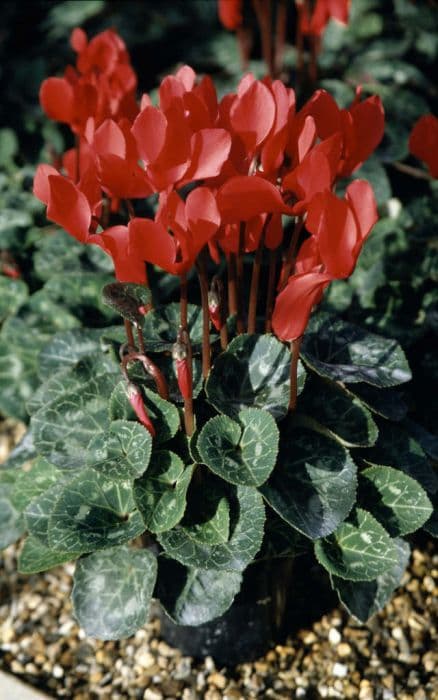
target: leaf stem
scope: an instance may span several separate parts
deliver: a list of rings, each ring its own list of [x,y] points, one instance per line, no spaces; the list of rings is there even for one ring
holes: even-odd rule
[[[132,325],[130,321],[126,319],[124,319],[124,323],[126,335],[128,343],[128,344],[131,348],[135,349],[135,342],[132,327]]]

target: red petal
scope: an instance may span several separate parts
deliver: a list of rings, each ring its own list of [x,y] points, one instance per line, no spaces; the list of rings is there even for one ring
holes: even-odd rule
[[[368,158],[378,145],[383,137],[384,131],[384,112],[381,100],[378,96],[372,96],[364,101],[353,105],[349,111],[352,121],[352,128],[354,136],[354,142],[347,145],[346,161],[340,173],[343,177],[350,174]]]
[[[149,196],[154,191],[148,179],[145,171],[140,168],[135,161],[128,161],[115,155],[107,154],[99,157],[99,162],[101,181],[102,186],[112,197],[127,198],[140,198]]]
[[[136,259],[150,262],[171,273],[175,273],[176,245],[175,239],[160,225],[149,219],[136,218],[131,220],[128,226],[129,234],[129,246],[130,252]]]
[[[91,220],[91,210],[87,199],[83,193],[72,183],[61,175],[49,175],[50,197],[47,212],[47,217],[59,225],[81,242],[87,242]]]
[[[305,211],[309,203],[316,194],[331,189],[332,179],[329,161],[323,152],[312,149],[306,156],[300,164],[290,173],[283,179],[283,188],[284,192],[290,191],[294,193],[299,200],[293,207],[294,214],[300,214]]]
[[[242,4],[243,0],[218,0],[218,10],[219,18],[224,27],[232,31],[236,29],[241,25],[243,20],[242,13]]]
[[[229,179],[219,190],[217,196],[217,202],[223,223],[230,223],[248,220],[261,213],[277,212],[290,213],[290,208],[285,205],[278,189],[268,181],[258,177],[244,176],[236,176]]]
[[[346,188],[346,198],[350,205],[355,217],[358,228],[359,237],[358,240],[359,246],[357,252],[358,255],[363,242],[369,234],[373,226],[378,220],[377,206],[373,190],[369,182],[362,180],[355,180]]]
[[[310,272],[290,277],[287,285],[277,297],[272,318],[272,328],[277,337],[284,341],[291,341],[303,335],[313,306],[320,301],[323,291],[332,278],[330,275],[316,272]]]
[[[186,91],[190,91],[193,89],[196,79],[196,74],[194,70],[188,65],[184,65],[176,72],[175,76],[183,85]]]
[[[53,167],[47,164],[42,164],[37,167],[34,178],[33,185],[33,194],[41,201],[47,205],[50,198],[50,187],[48,179],[50,175],[59,176],[59,172]]]
[[[309,206],[309,212],[306,222],[306,228],[315,235],[319,249],[320,255],[325,267],[326,272],[337,278],[348,277],[353,271],[357,256],[356,250],[360,235],[354,214],[347,201],[337,198],[331,191],[316,196]]]
[[[167,120],[163,113],[157,108],[151,106],[144,109],[137,117],[132,127],[132,132],[137,143],[139,155],[147,163],[153,163],[158,157],[162,151],[165,143],[168,126]]]
[[[233,129],[241,138],[249,152],[253,152],[266,138],[270,132],[274,123],[276,109],[274,99],[269,89],[259,81],[254,81],[246,91],[233,102],[230,112],[230,118]]]
[[[172,102],[176,99],[180,99],[186,91],[186,89],[182,81],[174,76],[167,76],[162,81],[159,88],[159,105],[161,110],[166,111],[172,106]]]
[[[129,243],[129,234],[127,226],[114,226],[100,233],[90,237],[90,242],[98,245],[108,254],[112,257],[115,267],[115,272],[117,280],[121,282],[129,282],[141,284],[147,283],[146,267],[143,259],[130,250]]]
[[[87,47],[88,41],[86,33],[82,29],[77,27],[72,32],[70,38],[70,44],[74,51],[78,53],[82,51]]]
[[[340,110],[332,96],[324,90],[317,90],[314,94],[301,110],[297,116],[303,117],[310,115],[314,118],[318,135],[321,139],[325,139],[335,132],[340,130]]]
[[[316,139],[316,127],[314,118],[312,116],[308,115],[305,119],[298,137],[297,144],[297,150],[298,162],[301,162],[313,145]]]
[[[432,177],[438,178],[438,120],[432,113],[421,117],[414,126],[410,135],[409,142],[409,151],[415,156],[426,163]]]
[[[126,145],[124,135],[118,125],[111,119],[106,119],[95,132],[93,144],[96,151],[99,155],[110,153],[122,158],[126,158]]]
[[[61,122],[72,123],[74,114],[74,95],[72,86],[63,78],[50,77],[42,82],[39,94],[40,104],[45,112],[50,118]]]
[[[223,165],[228,157],[231,146],[231,137],[229,133],[223,129],[202,129],[194,134],[191,139],[191,163],[187,171],[184,175],[184,182],[218,176],[221,171]]]

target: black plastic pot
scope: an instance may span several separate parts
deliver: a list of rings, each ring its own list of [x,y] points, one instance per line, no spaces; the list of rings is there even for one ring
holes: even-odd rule
[[[185,655],[200,659],[211,655],[219,666],[230,666],[254,660],[276,645],[284,642],[287,636],[292,636],[300,629],[309,626],[337,604],[337,599],[331,588],[328,578],[310,555],[303,555],[294,560],[290,559],[265,561],[250,565],[244,573],[243,586],[229,610],[221,617],[197,627],[176,625],[159,606],[157,611],[161,621],[161,637],[172,646],[176,647]]]

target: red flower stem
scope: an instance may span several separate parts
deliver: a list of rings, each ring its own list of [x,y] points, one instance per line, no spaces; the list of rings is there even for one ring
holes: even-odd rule
[[[181,285],[180,288],[180,323],[181,327],[180,332],[183,336],[187,351],[187,362],[192,378],[193,376],[193,370],[192,351],[188,329],[188,290],[187,277],[184,273],[180,278]],[[183,413],[184,417],[184,425],[187,436],[192,436],[194,428],[193,395],[188,396],[190,397],[184,397],[184,409]]]
[[[317,58],[319,51],[319,37],[309,36],[311,52],[311,58],[309,68],[309,76],[311,84],[314,85],[316,84],[318,75],[318,69]]]
[[[268,282],[265,318],[265,333],[271,333],[271,323],[274,304],[276,273],[276,269],[278,249],[269,251],[269,259]]]
[[[282,272],[282,283],[280,291],[286,286],[287,282],[292,270],[292,267],[294,263],[294,259],[296,255],[296,251],[300,234],[302,230],[304,223],[302,219],[298,219],[295,226],[288,249],[286,253],[284,264]]]
[[[228,288],[228,311],[230,316],[237,315],[237,292],[236,269],[236,256],[234,253],[230,253],[227,259],[227,266]]]
[[[269,74],[272,78],[274,75],[275,67],[273,57],[272,34],[271,22],[272,10],[272,4],[271,0],[253,0],[253,4],[260,30],[263,57],[268,69]]]
[[[287,11],[286,0],[278,0],[277,6],[276,29],[276,33],[274,45],[275,47],[275,53],[274,78],[280,75],[283,69],[284,49],[286,40],[287,20]]]
[[[248,323],[247,330],[250,335],[256,332],[256,319],[259,281],[266,229],[273,215],[268,215],[262,232],[254,259],[252,272],[248,311]]]
[[[236,37],[238,44],[240,59],[241,66],[242,72],[247,71],[249,62],[252,43],[252,33],[250,28],[241,26],[236,29]]]
[[[137,327],[138,346],[139,346],[140,351],[144,356],[145,354],[145,349],[144,340],[141,328]]]
[[[211,364],[210,333],[210,317],[208,305],[208,295],[209,287],[202,251],[198,258],[196,264],[201,294],[202,312],[203,324],[202,347],[202,372],[204,379],[208,376]]]
[[[124,319],[124,323],[128,344],[130,347],[135,349],[135,342],[133,334],[132,325],[130,321],[126,319]]]
[[[244,333],[244,328],[242,308],[243,282],[243,261],[245,238],[245,230],[246,226],[245,222],[241,222],[239,230],[239,235],[238,252],[236,262],[236,277],[237,299],[237,317],[236,321],[237,329],[237,333],[240,334]]]
[[[290,380],[290,391],[289,410],[293,412],[296,408],[297,398],[297,373],[301,342],[302,342],[302,336],[291,342],[291,357]]]

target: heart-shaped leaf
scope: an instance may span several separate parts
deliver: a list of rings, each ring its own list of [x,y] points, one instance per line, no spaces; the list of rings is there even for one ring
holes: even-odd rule
[[[277,457],[279,432],[274,419],[268,412],[254,407],[240,410],[237,422],[226,416],[216,416],[208,421],[202,429],[197,442],[197,449],[202,460],[214,473],[231,483],[238,485],[259,486],[266,481],[274,466]]]
[[[101,354],[101,347],[100,340],[102,333],[102,329],[89,329],[81,328],[57,333],[41,352],[39,359],[39,373],[42,380],[46,379],[50,375],[73,366],[80,360],[87,356],[92,356],[96,354]]]
[[[77,558],[81,553],[63,552],[58,552],[43,544],[35,537],[29,536],[25,541],[18,558],[18,571],[23,574],[30,574],[42,572]]]
[[[378,422],[379,430],[379,437],[375,445],[371,448],[361,451],[360,457],[372,466],[391,466],[402,471],[420,483],[427,492],[434,494],[438,489],[438,477],[420,445],[408,432],[403,426],[385,421]]]
[[[346,447],[358,446],[363,447],[371,446],[377,441],[378,429],[370,413],[357,398],[349,396],[336,389],[334,384],[319,381],[312,376],[312,380],[307,382],[306,388],[299,402],[299,413],[304,414],[317,424],[317,428],[338,440]]]
[[[261,546],[265,516],[262,498],[255,488],[244,486],[235,487],[234,493],[230,493],[230,504],[232,511],[232,529],[230,538],[226,543],[209,546],[198,541],[181,525],[157,536],[167,555],[186,565],[194,568],[242,571],[252,560]]]
[[[350,581],[335,576],[331,577],[332,584],[338,594],[340,601],[355,618],[364,623],[373,615],[384,607],[389,601],[395,589],[400,585],[403,574],[409,561],[410,551],[409,545],[401,539],[394,539],[397,555],[397,561],[392,567],[372,581]]]
[[[149,288],[143,285],[131,283],[127,283],[113,282],[105,286],[102,291],[102,296],[103,302],[118,313],[124,318],[140,327],[144,324],[146,308],[151,304],[152,298]]]
[[[424,490],[417,481],[398,470],[391,467],[375,466],[362,471],[360,477],[360,499],[364,504],[382,524],[392,536],[405,535],[418,529],[428,520],[433,510],[432,505]]]
[[[262,494],[271,507],[289,524],[311,539],[323,537],[333,532],[348,515],[355,501],[357,481],[357,469],[347,450],[332,439],[305,428],[287,433],[282,441],[276,467],[268,482],[261,487]]]
[[[87,635],[104,640],[121,639],[132,635],[148,621],[150,603],[155,584],[157,572],[156,557],[148,550],[131,549],[127,547],[115,547],[93,553],[79,560],[76,566],[72,596],[74,614]]]
[[[168,616],[178,625],[193,626],[201,625],[222,615],[227,611],[240,589],[242,581],[242,573],[234,571],[224,571],[187,568],[172,560],[162,559],[159,565],[157,585],[157,595]]]
[[[393,388],[378,388],[365,383],[355,383],[341,387],[347,394],[353,397],[357,397],[369,410],[376,414],[393,421],[399,421],[403,419],[407,412],[407,406],[403,398],[403,392],[397,390]]]
[[[11,494],[11,498],[15,508],[21,512],[25,509],[30,502],[48,489],[58,481],[60,473],[57,469],[43,458],[39,456],[34,462],[29,470],[20,470],[17,474]]]
[[[136,511],[131,482],[111,479],[90,468],[81,471],[65,485],[55,502],[52,502],[48,520],[48,545],[58,551],[87,552],[127,542],[143,533],[145,528],[141,515]]]
[[[141,424],[122,420],[118,420],[111,423],[106,431],[97,435],[90,441],[87,462],[87,466],[95,468],[100,473],[115,479],[127,480],[136,478],[145,472],[148,466],[152,449],[152,438],[150,434]]]
[[[218,411],[237,419],[240,410],[249,407],[261,408],[270,412],[276,420],[282,417],[288,412],[290,392],[290,366],[291,358],[289,349],[272,335],[242,334],[235,338],[229,345],[226,351],[217,357],[212,368],[206,384],[207,399]],[[305,373],[304,368],[299,363],[298,372],[298,394],[304,387]]]
[[[86,385],[82,384],[72,391],[68,391],[57,399],[53,400],[48,406],[43,406],[32,416],[31,423],[35,446],[42,455],[46,457],[49,462],[62,469],[82,469],[90,459],[88,445],[98,432],[103,432],[109,425],[107,405],[108,399],[114,387],[114,375],[106,375],[91,377]]]
[[[301,351],[302,357],[311,368],[323,377],[347,383],[365,382],[378,387],[388,387],[404,383],[411,379],[411,373],[405,355],[397,342],[372,333],[328,314],[320,312],[312,317],[302,342]]]
[[[330,573],[341,578],[353,581],[371,581],[396,566],[398,562],[398,555],[397,548],[385,529],[379,524],[372,515],[363,509],[357,508],[348,521],[341,524],[333,534],[326,538],[318,540],[315,544],[315,553],[318,560]]]
[[[0,275],[0,323],[4,321],[8,316],[13,316],[20,307],[26,300],[28,296],[28,288],[25,282],[19,279],[15,279]]]
[[[134,487],[134,499],[145,523],[146,529],[155,533],[168,530],[175,526],[182,518],[186,507],[186,496],[192,473],[192,467],[185,467],[181,459],[173,452],[166,450],[159,450],[154,452],[146,475],[136,481]]]

